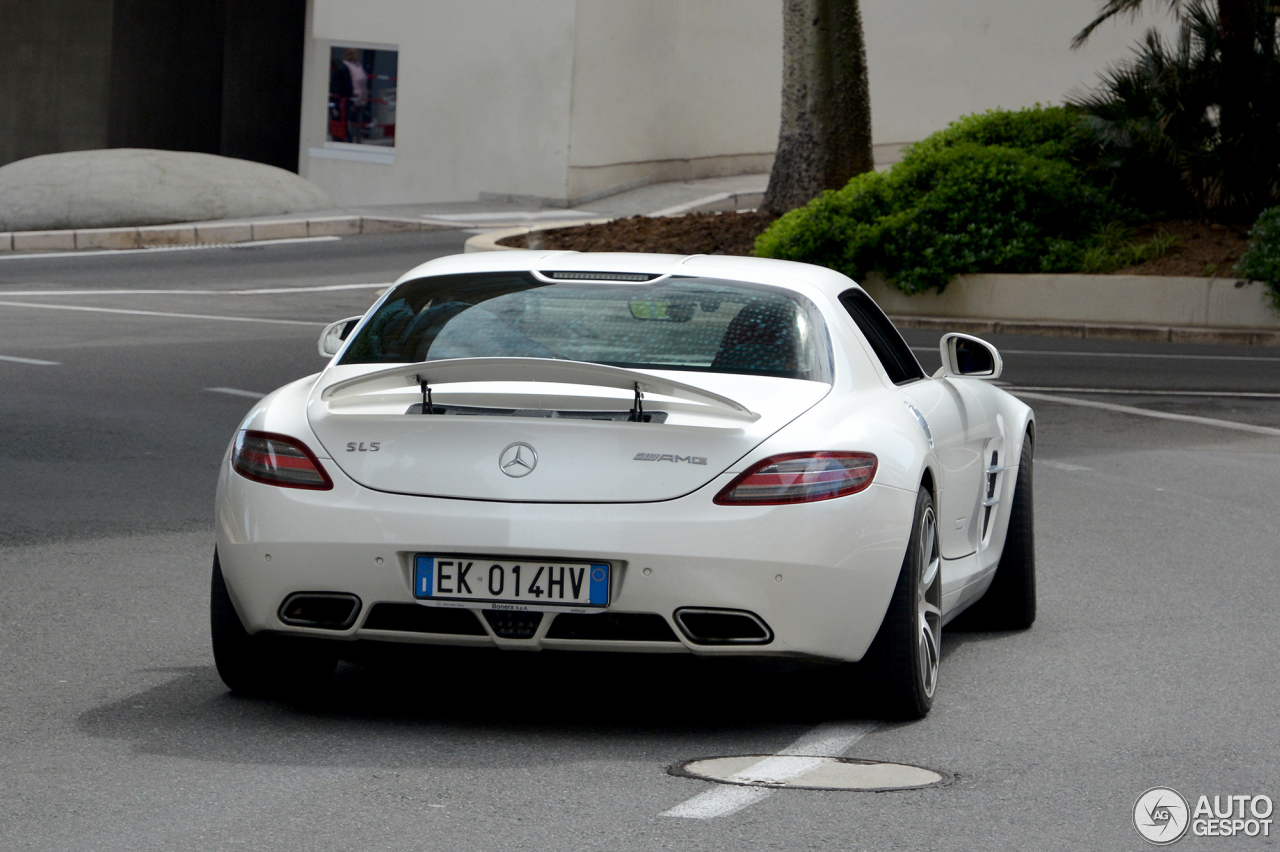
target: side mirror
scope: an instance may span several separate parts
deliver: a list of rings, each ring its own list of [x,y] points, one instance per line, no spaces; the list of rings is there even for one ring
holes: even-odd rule
[[[326,326],[319,338],[318,349],[320,356],[331,357],[341,349],[342,345],[363,316],[357,316],[338,321]]]
[[[977,337],[958,333],[948,333],[941,338],[940,345],[942,366],[936,375],[943,376],[966,376],[993,379],[1001,376],[1003,365],[1002,359],[995,347]]]

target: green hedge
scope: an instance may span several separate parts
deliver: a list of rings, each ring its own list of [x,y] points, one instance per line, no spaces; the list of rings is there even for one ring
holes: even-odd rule
[[[965,143],[1016,148],[1046,159],[1066,160],[1078,165],[1088,160],[1097,143],[1087,128],[1085,116],[1077,110],[1065,107],[1036,107],[1014,111],[993,110],[964,117],[907,149],[905,159],[922,156]]]
[[[1246,279],[1265,282],[1270,289],[1273,302],[1280,310],[1280,206],[1265,210],[1255,222],[1249,234],[1249,247],[1234,270],[1234,274]]]
[[[1107,200],[1105,192],[1089,184],[1082,171],[1064,160],[1072,142],[1054,135],[1072,127],[1064,112],[1040,109],[1000,117],[990,113],[966,119],[913,147],[903,161],[886,172],[867,173],[854,178],[845,188],[824,193],[804,207],[785,214],[758,238],[754,252],[759,256],[801,261],[830,267],[857,279],[876,269],[904,291],[910,293],[944,287],[954,274],[980,272],[1066,272],[1079,270],[1093,236],[1104,223],[1127,217],[1125,211]],[[1053,156],[1049,158],[1012,147],[979,144],[982,139],[1019,140]]]

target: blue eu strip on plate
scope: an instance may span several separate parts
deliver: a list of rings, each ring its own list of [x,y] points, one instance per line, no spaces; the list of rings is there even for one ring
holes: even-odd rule
[[[415,561],[415,597],[421,598],[430,597],[432,589],[433,579],[434,557],[418,555]]]

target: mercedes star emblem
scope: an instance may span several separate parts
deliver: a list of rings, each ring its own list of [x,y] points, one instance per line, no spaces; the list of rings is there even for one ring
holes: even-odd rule
[[[536,451],[531,445],[521,442],[509,444],[501,453],[499,459],[499,465],[502,472],[507,475],[516,478],[523,477],[531,473],[537,465],[538,458]]]

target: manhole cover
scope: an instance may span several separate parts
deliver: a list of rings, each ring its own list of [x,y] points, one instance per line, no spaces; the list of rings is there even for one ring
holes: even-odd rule
[[[735,785],[778,787],[792,789],[882,791],[916,789],[951,785],[955,778],[948,772],[905,764],[848,758],[789,755],[742,755],[691,760],[670,767],[669,772],[673,775]]]

